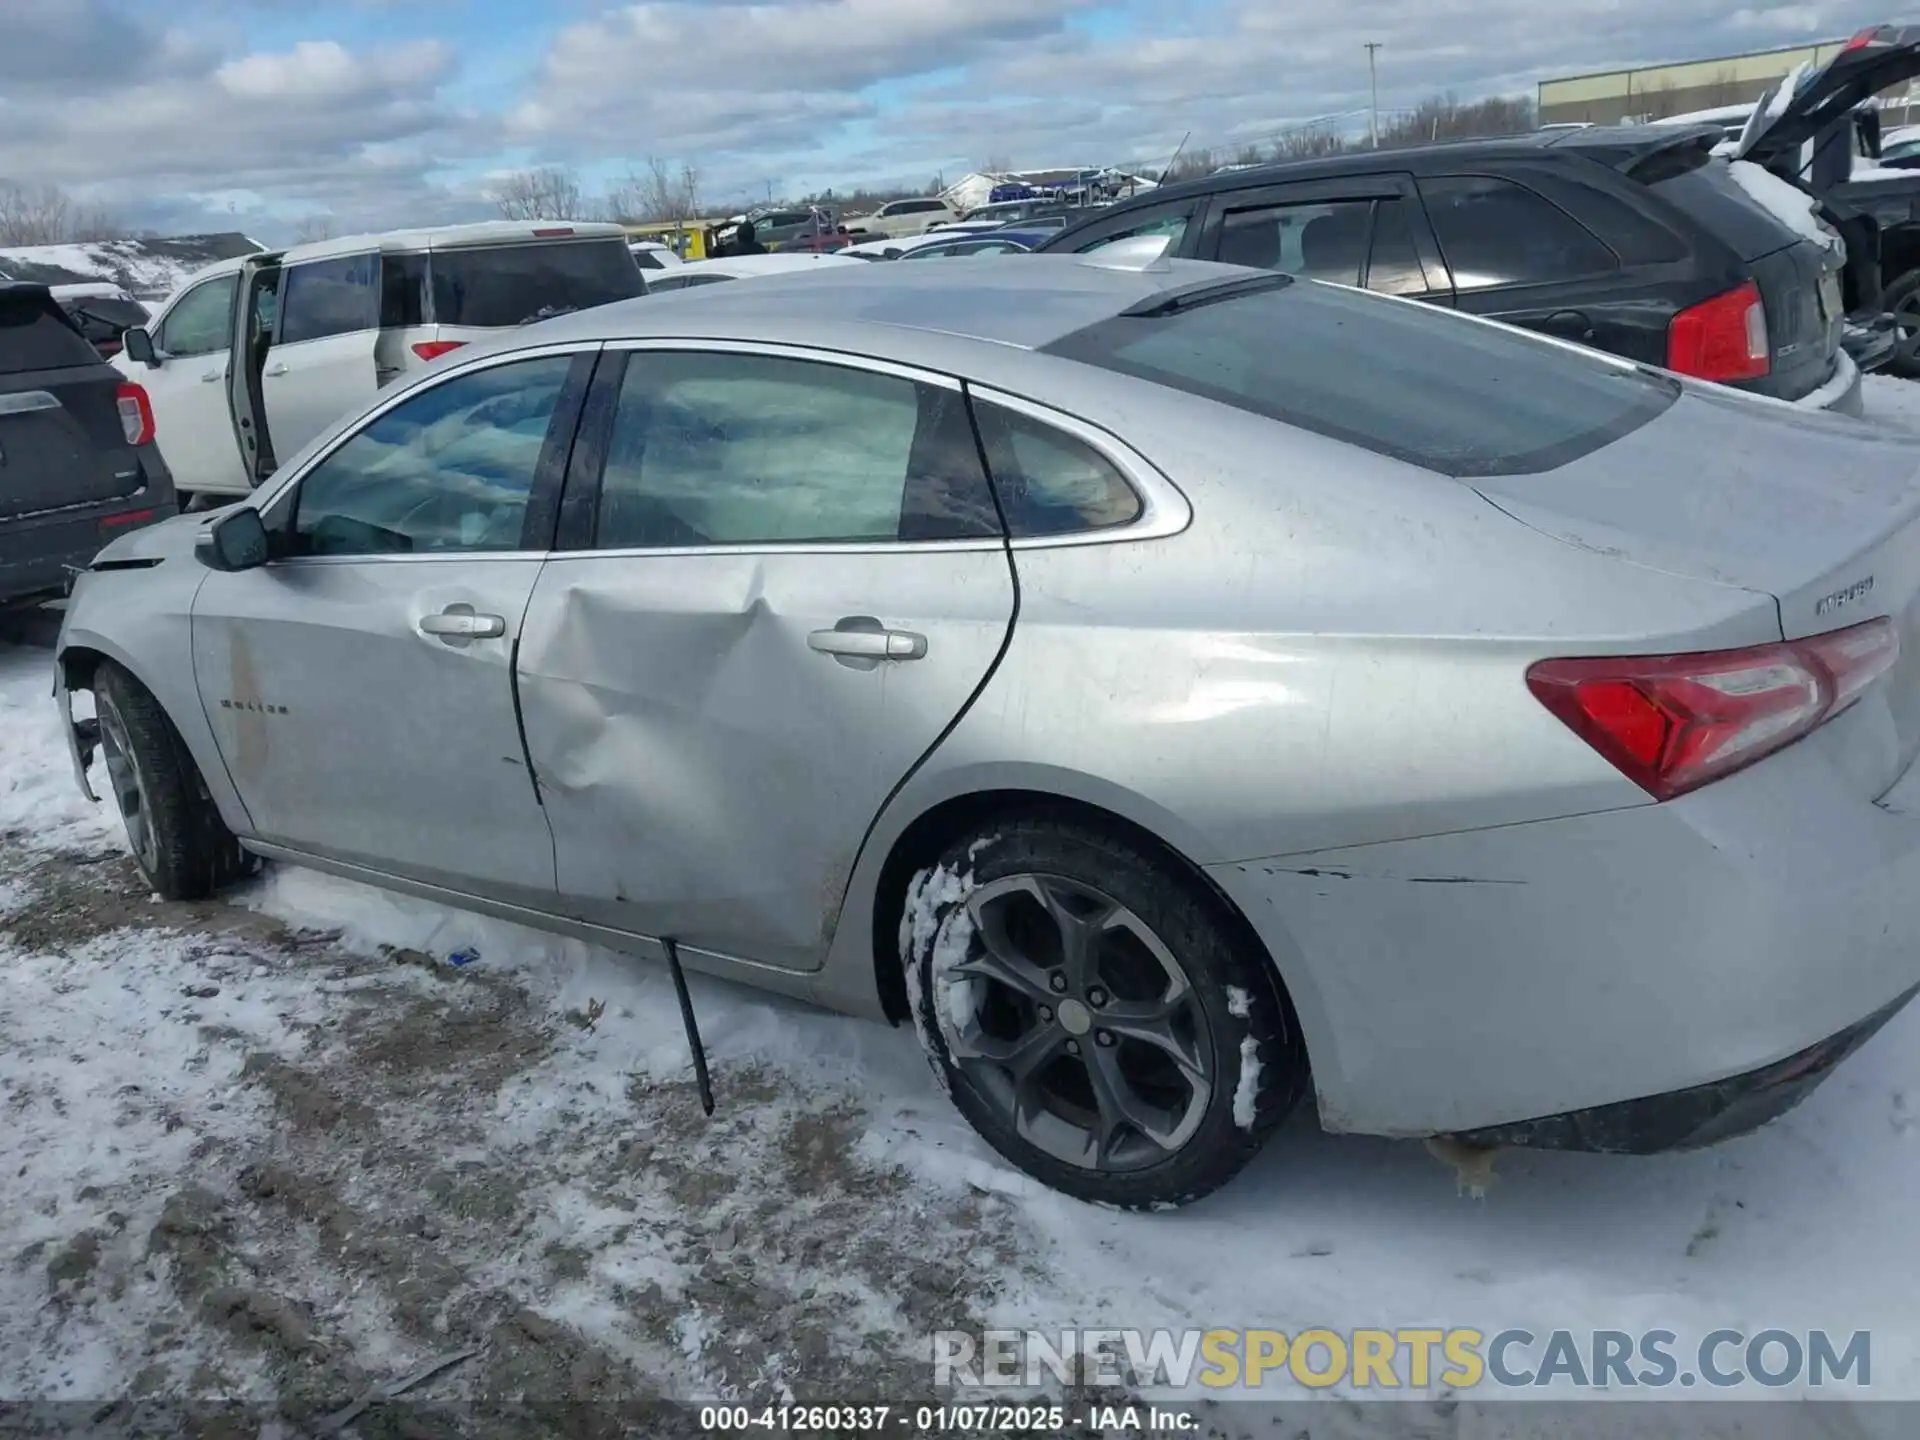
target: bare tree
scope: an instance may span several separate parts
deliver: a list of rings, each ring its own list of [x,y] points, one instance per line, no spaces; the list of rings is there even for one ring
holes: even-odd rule
[[[310,243],[330,239],[334,234],[332,217],[325,214],[314,214],[303,218],[296,224],[296,243]]]
[[[608,219],[623,222],[682,223],[699,215],[699,171],[692,165],[648,156],[642,171],[631,171],[623,182],[609,190],[600,208]]]
[[[998,175],[1011,173],[1013,169],[1012,159],[1003,153],[991,154],[978,168],[981,174]]]
[[[1167,177],[1170,182],[1211,175],[1219,167],[1213,152],[1209,147],[1181,152],[1168,168]]]
[[[492,186],[492,197],[503,218],[514,220],[554,219],[571,220],[586,218],[582,190],[577,173],[568,167],[550,166],[511,173]]]
[[[0,181],[0,245],[29,246],[104,239],[123,233],[123,229],[106,209],[100,206],[78,204],[59,187],[51,184],[24,185],[9,181]]]

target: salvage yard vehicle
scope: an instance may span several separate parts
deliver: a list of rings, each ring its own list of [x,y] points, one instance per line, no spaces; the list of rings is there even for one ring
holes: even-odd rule
[[[164,436],[171,468],[183,495],[241,497],[339,417],[371,401],[380,390],[474,340],[553,315],[644,294],[644,282],[621,227],[613,224],[484,223],[338,238],[224,261],[189,278],[148,326],[126,330],[115,366],[147,389]],[[228,364],[236,352],[248,363]]]
[[[936,197],[917,197],[888,202],[871,214],[849,222],[849,228],[857,228],[866,232],[870,238],[897,238],[918,235],[937,225],[944,225],[960,219],[958,213],[946,200]]]
[[[1270,165],[1161,188],[1072,225],[1037,248],[1081,254],[1118,240],[1165,234],[1168,254],[1273,269],[1454,307],[1645,362],[1806,406],[1860,413],[1860,365],[1846,350],[1845,249],[1836,233],[1819,228],[1804,196],[1797,227],[1754,198],[1726,161],[1710,154],[1721,135],[1716,128],[1593,127],[1492,140],[1455,142]],[[1890,354],[1890,334],[1861,342],[1870,363]],[[1757,185],[1778,183],[1749,166]]]
[[[1891,311],[1896,325],[1889,371],[1920,379],[1920,173],[1878,163],[1884,149],[1874,96],[1920,77],[1920,25],[1881,25],[1857,33],[1824,67],[1803,66],[1777,83],[1750,106],[1730,107],[1715,113],[1730,135],[1725,154],[1761,165],[1819,199],[1828,220],[1843,229],[1854,260],[1848,276],[1848,307]]]
[[[734,280],[822,272],[860,263],[841,254],[797,250],[761,255],[734,256],[689,263],[669,273],[654,277],[649,284],[649,293],[665,293],[682,289],[695,289]]]
[[[478,345],[380,395],[235,508],[167,523],[112,544],[75,586],[57,645],[58,691],[81,785],[98,745],[142,875],[164,897],[202,897],[259,857],[296,863],[898,1023],[910,1021],[954,1104],[1007,1160],[1065,1193],[1124,1207],[1178,1206],[1228,1181],[1310,1088],[1328,1130],[1629,1152],[1714,1142],[1786,1110],[1910,998],[1920,980],[1920,498],[1911,433],[1785,407],[1427,305],[1232,266],[1094,255],[845,266],[583,312]]]
[[[70,571],[88,565],[102,545],[124,533],[172,516],[177,508],[170,476],[154,442],[154,419],[146,393],[111,369],[47,286],[32,283],[0,281],[0,606],[56,596],[65,590]]]

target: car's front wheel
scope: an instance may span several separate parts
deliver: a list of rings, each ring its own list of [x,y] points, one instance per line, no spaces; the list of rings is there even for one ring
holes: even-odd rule
[[[103,759],[137,867],[152,889],[167,900],[198,900],[251,869],[251,863],[221,818],[188,749],[158,701],[131,673],[111,662],[101,662],[93,685]]]
[[[1262,955],[1240,940],[1194,877],[1126,837],[1074,819],[1028,818],[965,834],[909,886],[899,937],[913,1019],[936,1075],[970,1122],[1003,1157],[1051,1187],[1085,1200],[1131,1209],[1170,1208],[1201,1198],[1235,1176],[1299,1099],[1306,1081],[1306,1058],[1296,1022]]]

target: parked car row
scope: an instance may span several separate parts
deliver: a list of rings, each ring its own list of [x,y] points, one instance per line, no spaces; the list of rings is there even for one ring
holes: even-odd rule
[[[1803,366],[1845,359],[1791,289],[1831,261],[1684,144],[1652,172],[1607,134],[1590,142],[1469,147],[1316,178],[1245,174],[1114,210],[1039,255],[922,265],[780,255],[754,284],[702,284],[494,332],[376,391],[234,505],[113,540],[75,584],[57,646],[57,696],[82,787],[97,752],[144,878],[166,898],[204,897],[266,858],[339,874],[914,1028],[944,1091],[1007,1162],[1071,1196],[1136,1209],[1182,1206],[1230,1180],[1310,1094],[1326,1130],[1623,1153],[1707,1144],[1760,1124],[1798,1101],[1920,989],[1920,491],[1911,434],[1763,400],[1632,359],[1452,313],[1490,289],[1549,317],[1577,308],[1607,341],[1789,390]],[[91,358],[100,403],[121,406],[120,484],[135,484],[138,410]],[[267,355],[302,286],[286,255]],[[249,314],[270,258],[237,283],[235,309]],[[1634,326],[1615,295],[1668,319]]]

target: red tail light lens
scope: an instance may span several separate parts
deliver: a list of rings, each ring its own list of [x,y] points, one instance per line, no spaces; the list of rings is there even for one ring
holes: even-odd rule
[[[1890,620],[1884,618],[1803,640],[1729,651],[1651,657],[1596,657],[1539,661],[1526,674],[1530,690],[1553,714],[1655,799],[1667,800],[1722,777],[1786,746],[1843,710],[1898,661],[1899,637]]]
[[[564,227],[560,228],[536,228],[532,233],[535,238],[551,238],[571,236],[577,233],[571,228]]]
[[[154,418],[149,399],[143,386],[128,382],[119,384],[116,396],[116,405],[127,444],[137,446],[152,443],[155,433]]]
[[[1756,284],[1750,280],[1732,290],[1676,313],[1669,323],[1667,369],[1721,383],[1763,377],[1770,372],[1770,348],[1763,300]]]
[[[101,530],[106,530],[146,524],[154,520],[156,512],[150,508],[105,517],[99,522]]]
[[[422,361],[431,361],[462,346],[466,341],[439,340],[428,342],[418,342],[411,346],[413,353]]]
[[[1864,29],[1849,39],[1841,48],[1840,54],[1846,53],[1866,47],[1874,41],[1880,27],[1875,26]]]

